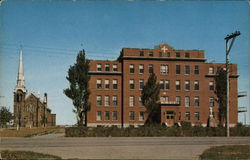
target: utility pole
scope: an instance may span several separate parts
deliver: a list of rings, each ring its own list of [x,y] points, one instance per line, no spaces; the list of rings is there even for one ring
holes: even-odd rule
[[[236,31],[236,32],[226,36],[224,39],[226,40],[226,71],[227,77],[226,75],[227,87],[227,96],[226,100],[227,99],[226,103],[227,107],[227,115],[226,124],[227,128],[226,133],[227,131],[227,137],[231,136],[230,135],[229,122],[229,54],[231,49],[236,37],[240,35],[240,31]],[[229,46],[228,48],[228,43],[230,39],[232,39]]]

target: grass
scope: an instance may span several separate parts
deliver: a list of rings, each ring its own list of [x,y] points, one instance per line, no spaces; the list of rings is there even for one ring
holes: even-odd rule
[[[44,159],[48,160],[46,159],[55,160],[61,160],[61,158],[57,156],[46,154],[39,153],[28,151],[14,151],[5,150],[1,151],[1,158],[3,158],[5,160],[12,160],[16,159],[29,160],[39,160],[43,159],[46,160]]]
[[[35,127],[31,128],[20,128],[20,130],[18,131],[14,128],[10,129],[8,128],[1,128],[0,131],[0,137],[31,137],[37,135],[42,135],[52,133],[64,133],[64,129],[66,128],[62,127],[57,127],[58,126],[54,127],[38,128]]]
[[[229,145],[227,146],[221,146],[213,147],[205,151],[204,151],[202,155],[200,155],[200,159],[203,160],[239,160],[249,160],[250,158],[250,145]]]

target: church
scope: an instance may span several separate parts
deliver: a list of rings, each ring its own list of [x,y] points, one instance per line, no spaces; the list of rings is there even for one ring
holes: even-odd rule
[[[41,98],[33,93],[28,94],[27,90],[25,86],[25,82],[23,66],[22,57],[22,50],[20,51],[19,64],[18,69],[17,82],[16,86],[14,90],[14,101],[13,105],[14,109],[14,126],[21,127],[40,127],[55,126],[56,124],[56,114],[52,114],[50,109],[49,109],[47,105],[48,103],[48,98],[47,93],[44,93],[44,97],[42,98]]]

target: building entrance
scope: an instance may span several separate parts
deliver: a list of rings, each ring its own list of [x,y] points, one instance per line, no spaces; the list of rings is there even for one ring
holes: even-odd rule
[[[167,126],[173,126],[175,122],[174,121],[174,111],[166,111],[166,122]]]

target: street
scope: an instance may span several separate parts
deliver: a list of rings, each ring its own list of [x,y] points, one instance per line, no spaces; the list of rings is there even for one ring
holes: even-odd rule
[[[52,134],[50,135],[41,136],[30,138],[1,138],[1,144],[0,149],[20,150],[24,150],[37,152],[50,154],[59,156],[65,159],[73,158],[78,159],[198,159],[199,155],[206,149],[207,149],[211,146],[223,145],[238,144],[250,144],[250,137],[232,137],[228,138],[224,137],[99,137],[77,138],[69,138],[63,137],[63,134]]]

